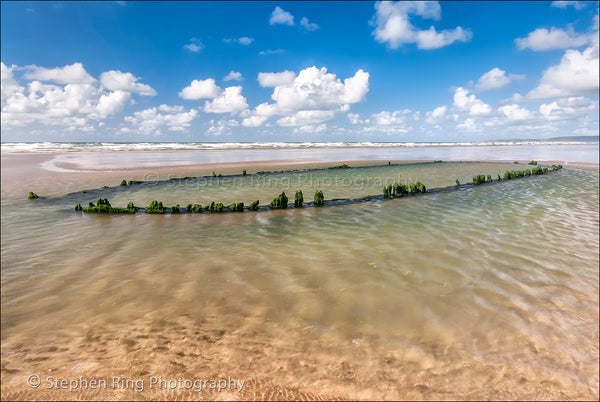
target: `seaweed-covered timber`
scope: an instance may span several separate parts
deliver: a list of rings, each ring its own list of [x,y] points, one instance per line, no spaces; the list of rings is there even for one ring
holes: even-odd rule
[[[161,202],[154,201],[145,208],[138,208],[132,202],[128,203],[127,208],[116,208],[111,206],[108,199],[97,199],[97,205],[91,202],[85,210],[80,204],[75,205],[75,210],[90,213],[132,214],[141,209],[150,214],[164,214],[166,210]],[[426,188],[420,181],[409,186],[397,183],[384,187],[383,198],[399,198],[405,195],[412,195],[427,192]],[[534,175],[539,175],[562,169],[563,165],[552,165],[551,169],[534,165],[533,169],[526,169],[518,171],[505,171],[504,180],[509,180]],[[203,208],[201,204],[187,204],[186,212],[200,213],[204,211],[221,212],[225,209],[222,203],[213,202],[208,206]],[[269,206],[273,209],[287,208],[287,197],[284,192],[274,199]],[[473,177],[473,182],[466,185],[477,185],[492,181],[491,175],[479,175]],[[315,207],[323,206],[325,199],[322,191],[316,190],[313,205]],[[226,210],[233,212],[244,212],[244,202],[231,204]],[[294,205],[300,208],[303,204],[303,195],[301,190],[297,190]],[[259,207],[259,199],[246,206],[249,211],[257,211]],[[351,203],[369,201],[374,198],[370,195],[359,199],[346,200]],[[170,208],[171,213],[180,213],[181,209],[178,204]],[[451,187],[431,190],[434,192],[448,191]],[[36,194],[31,191],[30,198],[37,198]],[[456,178],[456,187],[460,187],[460,182]],[[498,173],[498,182],[503,180]],[[333,203],[330,205],[340,205],[340,203]]]
[[[352,168],[349,165],[345,164],[341,165],[328,167],[328,169],[345,169]]]
[[[299,208],[303,206],[303,200],[304,202],[303,194],[301,190],[297,190],[295,194],[294,205],[297,208]]]
[[[129,207],[134,205],[131,202],[128,208],[120,208],[112,207],[109,201],[105,198],[103,199],[98,199],[96,205],[90,202],[88,207],[82,210],[83,212],[90,213],[103,213],[112,214],[131,213],[135,213],[135,207],[131,208]],[[78,205],[80,207],[81,207],[79,203]],[[76,209],[77,210],[77,205]]]
[[[288,198],[285,193],[286,192],[282,192],[279,196],[273,199],[269,206],[272,209],[286,209],[288,205]]]
[[[247,175],[247,172],[245,168],[242,172],[242,175],[245,176]]]
[[[158,201],[154,200],[145,209],[147,213],[152,214],[164,214],[165,210],[162,201],[156,202]]]
[[[212,213],[220,213],[222,212],[224,207],[222,203],[220,202],[216,203],[213,201],[206,209]]]
[[[384,186],[383,189],[383,197],[386,199],[392,198],[393,188],[391,184],[387,186]]]
[[[129,180],[128,183],[128,185],[138,184],[143,183],[143,181],[133,180]]]
[[[537,161],[532,161],[534,160],[531,161],[527,164],[532,165],[537,165]]]
[[[409,190],[407,185],[402,184],[394,183],[393,189],[395,198],[399,198],[403,196],[403,195],[407,195],[409,194]]]
[[[37,199],[40,197],[35,193],[30,191],[28,195],[28,199]]]
[[[233,212],[243,212],[244,210],[244,203],[242,202],[238,203],[232,203],[229,208]]]
[[[120,182],[120,186],[127,186],[127,181],[124,179]]]
[[[314,206],[323,206],[324,204],[324,196],[322,191],[321,190],[317,190],[315,193],[314,198]]]
[[[485,183],[485,176],[483,175],[478,175],[473,177],[473,185],[479,185]]]

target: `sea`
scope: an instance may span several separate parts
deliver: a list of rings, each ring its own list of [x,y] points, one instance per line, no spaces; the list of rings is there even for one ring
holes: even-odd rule
[[[25,195],[32,189],[26,180],[14,194],[3,194],[1,205],[1,283],[2,399],[385,399],[599,399],[599,194],[598,143],[524,143],[396,144],[380,143],[224,143],[130,144],[108,143],[2,143],[2,157],[26,158],[31,154],[49,154],[36,168],[70,180],[81,180],[80,188],[55,189],[52,195],[29,201]],[[268,171],[194,176],[122,186],[114,179],[105,186],[91,186],[83,172],[162,169],[262,161],[282,162]],[[105,197],[115,206],[145,206],[157,199],[167,206],[260,201],[260,212],[97,216],[74,211],[76,203],[86,204]],[[432,190],[429,194],[382,200],[382,187],[394,183],[409,184],[419,181]],[[505,171],[527,169],[533,159],[541,166],[563,163],[564,169],[544,175],[498,182]],[[292,201],[296,190],[303,190],[306,207],[270,210],[264,206],[284,190]],[[363,199],[359,202],[331,202],[322,209],[310,206],[315,191],[322,190],[326,200]],[[494,182],[479,186],[466,185],[477,174],[491,175]],[[323,169],[294,166],[294,161],[319,164]],[[328,169],[344,161],[360,161],[348,168]],[[11,173],[3,162],[2,181]]]

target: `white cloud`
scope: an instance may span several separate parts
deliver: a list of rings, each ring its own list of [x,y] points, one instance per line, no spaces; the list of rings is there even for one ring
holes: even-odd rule
[[[272,13],[269,23],[271,25],[281,24],[285,25],[294,26],[294,17],[290,13],[285,11],[277,6]]]
[[[253,38],[247,37],[241,37],[238,39],[238,43],[239,43],[246,46],[250,45],[254,40]]]
[[[239,38],[224,38],[223,41],[225,43],[237,43],[241,44],[245,46],[249,46],[254,40],[253,38],[247,37],[241,37]]]
[[[154,96],[158,93],[151,87],[149,85],[138,83],[139,78],[128,72],[124,73],[112,70],[112,71],[105,72],[100,75],[100,81],[103,87],[112,91],[125,91],[147,96]]]
[[[555,120],[570,119],[590,113],[598,114],[598,101],[593,101],[584,97],[570,97],[568,98],[561,98],[548,104],[544,104],[540,105],[539,110],[540,114],[549,120]]]
[[[132,93],[120,90],[115,91],[101,96],[96,107],[98,114],[103,117],[121,112],[127,102],[131,98],[131,94]]]
[[[257,77],[260,87],[275,87],[289,84],[293,83],[294,79],[296,78],[296,74],[292,71],[284,70],[286,71],[275,73],[266,73],[260,72]]]
[[[334,74],[328,73],[325,67],[319,69],[314,66],[301,71],[291,84],[277,86],[271,97],[276,103],[279,110],[286,111],[336,109],[345,104],[356,103],[362,101],[369,89],[369,74],[360,69],[352,77],[345,79],[343,84]]]
[[[7,99],[12,96],[22,92],[24,88],[18,84],[14,77],[12,68],[7,67],[3,62],[0,62],[1,70],[1,100],[3,101]]]
[[[526,38],[518,38],[514,40],[520,50],[526,49],[530,49],[534,51],[541,51],[557,49],[577,48],[587,44],[590,40],[590,36],[575,33],[572,27],[567,30],[567,31],[553,27],[549,31],[544,28],[539,28],[532,32],[530,32]]]
[[[278,48],[280,49],[269,49],[264,51],[260,51],[259,54],[260,55],[266,55],[283,54],[285,51],[286,50]]]
[[[425,18],[439,20],[441,16],[441,9],[438,1],[412,2],[405,1],[395,2],[385,2],[375,3],[376,13],[371,23],[377,28],[372,32],[377,42],[387,43],[393,50],[405,44],[415,43],[419,49],[435,49],[449,45],[457,41],[468,42],[472,36],[471,30],[460,27],[451,30],[445,30],[437,32],[433,25],[427,30],[420,30],[413,26],[409,19],[409,13]]]
[[[553,1],[551,4],[552,8],[553,7],[565,9],[569,6],[573,6],[576,10],[580,10],[586,6],[585,2],[579,1],[567,0],[569,1]]]
[[[225,81],[232,81],[230,80],[240,81],[242,77],[242,73],[231,70],[229,74],[222,79]]]
[[[309,125],[321,123],[332,119],[336,115],[337,111],[333,110],[302,110],[297,112],[290,116],[286,116],[281,118],[282,119],[277,120],[277,124],[281,126],[294,126]]]
[[[360,115],[358,114],[352,113],[348,113],[347,116],[351,124],[355,125],[360,124],[364,124],[364,121],[360,119]]]
[[[532,117],[532,113],[528,110],[520,107],[516,104],[512,104],[510,105],[505,105],[498,108],[499,111],[504,114],[508,121],[521,121],[530,119]]]
[[[194,53],[198,53],[202,51],[205,47],[205,46],[201,41],[196,38],[190,38],[190,43],[183,46],[186,49]]]
[[[511,82],[510,78],[506,76],[506,71],[500,69],[496,67],[482,75],[479,79],[477,83],[475,88],[479,91],[483,91],[495,89],[502,89]]]
[[[190,100],[207,99],[211,99],[217,97],[221,93],[221,88],[217,86],[214,79],[210,78],[205,80],[193,80],[190,85],[184,88],[179,92],[178,96],[183,99]]]
[[[479,99],[474,95],[469,95],[470,91],[462,87],[458,87],[455,91],[454,96],[454,106],[460,110],[466,112],[471,115],[485,115],[491,113],[491,107],[487,104]]]
[[[49,69],[44,67],[32,66],[25,67],[29,70],[33,70],[24,74],[24,78],[32,80],[51,81],[61,84],[90,84],[95,82],[96,80],[88,74],[81,63],[73,63],[75,64]]]
[[[552,66],[545,71],[540,81],[539,85],[527,94],[527,99],[543,99],[555,97],[560,97],[590,95],[597,94],[599,87],[599,68],[598,43],[596,42],[593,46],[586,49],[582,52],[575,50],[567,50],[561,59],[560,64]]]
[[[318,29],[319,29],[319,25],[315,23],[310,23],[308,19],[305,17],[303,17],[300,22],[300,26],[302,26],[305,30],[310,31],[314,31]]]
[[[197,115],[197,110],[193,109],[186,111],[182,106],[176,106],[160,105],[158,108],[154,107],[136,112],[131,116],[127,116],[123,119],[135,127],[135,131],[140,134],[147,135],[153,134],[158,135],[162,134],[161,129],[165,127],[170,131],[186,131],[190,126],[192,121]]]
[[[247,127],[258,127],[262,125],[267,119],[267,116],[254,115],[243,119],[242,124],[242,126]]]
[[[326,124],[322,124],[317,126],[313,125],[306,125],[298,127],[293,130],[293,134],[317,134],[322,133],[327,131],[327,126]]]
[[[206,101],[204,108],[204,111],[210,113],[231,113],[240,112],[248,108],[247,100],[241,95],[242,87],[240,86],[227,87],[218,97],[217,97],[211,101]]]
[[[214,119],[209,121],[210,126],[207,130],[205,134],[214,136],[229,135],[232,133],[230,127],[234,127],[240,125],[236,120],[230,119],[228,120],[221,120],[216,123]]]
[[[429,123],[430,124],[436,124],[438,123],[446,117],[447,107],[445,106],[441,106],[436,108],[432,111],[426,113],[425,122]]]
[[[250,115],[262,117],[253,119],[249,117],[244,121],[246,125],[252,124],[256,125],[261,124],[269,117],[277,115],[284,116],[276,122],[283,126],[296,126],[317,124],[329,120],[339,113],[348,112],[351,104],[363,101],[369,89],[369,74],[359,69],[353,77],[346,78],[343,83],[335,74],[328,73],[325,67],[319,69],[314,66],[302,70],[297,76],[294,72],[288,71],[277,73],[259,73],[258,78],[259,84],[263,87],[274,87],[271,97],[275,104],[264,103],[257,106]]]
[[[470,118],[467,118],[463,123],[457,124],[456,128],[463,130],[472,131],[476,131],[478,128],[476,124],[474,119]]]
[[[387,111],[383,111],[379,113],[373,115],[374,120],[377,125],[381,125],[385,126],[392,125],[403,125],[406,121],[406,111],[395,111],[391,113]]]
[[[153,95],[157,94],[150,86],[139,83],[133,74],[111,71],[102,73],[99,81],[90,76],[80,63],[58,68],[48,68],[36,66],[29,66],[22,68],[15,66],[10,68],[2,63],[2,128],[38,124],[48,126],[62,126],[69,131],[93,131],[95,126],[99,127],[103,126],[103,121],[92,125],[89,120],[101,120],[121,112],[127,104],[134,101],[131,97],[134,92],[143,95]],[[26,71],[22,78],[32,80],[25,86],[19,85],[12,72],[16,68]]]

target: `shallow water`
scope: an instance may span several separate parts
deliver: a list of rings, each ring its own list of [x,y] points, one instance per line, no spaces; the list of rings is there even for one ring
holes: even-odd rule
[[[214,399],[276,397],[288,394],[263,394],[265,388],[284,387],[292,396],[416,399],[528,399],[598,398],[599,170],[570,168],[547,175],[430,195],[331,207],[228,214],[94,216],[72,212],[72,206],[107,196],[116,207],[132,202],[141,207],[158,198],[166,205],[260,200],[264,206],[283,189],[292,200],[295,189],[302,188],[307,202],[318,187],[327,198],[352,198],[381,193],[382,183],[422,181],[428,188],[452,186],[457,178],[464,183],[476,174],[495,175],[524,165],[488,163],[438,163],[179,181],[161,184],[119,187],[30,202],[2,201],[2,363],[16,372],[3,373],[2,397],[32,391],[23,383],[29,373],[50,370],[63,378],[127,376],[132,379],[152,375],[195,377],[229,375],[247,378],[249,385],[242,394],[201,394]],[[171,398],[188,394],[146,391],[138,393],[56,393],[52,397]]]

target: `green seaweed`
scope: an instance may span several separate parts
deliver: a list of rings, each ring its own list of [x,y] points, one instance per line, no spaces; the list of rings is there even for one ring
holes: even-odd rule
[[[392,193],[393,189],[392,185],[388,185],[383,187],[383,195],[384,199],[387,199],[392,197]]]
[[[304,202],[303,195],[303,194],[301,190],[297,190],[295,194],[294,206],[297,208],[299,208],[303,206],[303,200]]]
[[[80,203],[78,203],[75,207],[75,211],[83,211],[83,209]]]
[[[473,177],[473,185],[479,185],[485,183],[485,176],[483,175],[478,175]]]
[[[37,199],[40,197],[35,193],[30,191],[28,195],[28,199]]]
[[[108,199],[104,198],[105,199],[98,199],[95,206],[91,201],[88,207],[82,210],[84,211],[82,212],[91,213],[112,214],[133,213],[135,212],[135,209],[124,208],[120,208],[112,207]]]
[[[533,160],[529,162],[528,165],[536,165],[538,164],[537,161],[533,161]]]
[[[171,207],[171,214],[180,214],[181,210],[181,209],[179,205],[179,204],[176,205]]]
[[[272,209],[286,209],[288,205],[288,198],[285,193],[286,192],[282,192],[277,198],[276,196],[268,206]]]
[[[493,180],[491,175],[487,175],[487,182],[492,182]]]
[[[152,214],[164,214],[165,210],[162,201],[156,202],[158,201],[154,200],[145,209],[147,213]]]
[[[246,169],[245,168],[242,172],[242,175],[245,176],[247,175]]]
[[[120,182],[120,186],[127,186],[127,181],[124,179]]]
[[[244,210],[244,203],[242,202],[238,203],[232,203],[229,208],[233,212],[243,212]]]
[[[328,169],[346,169],[350,168],[350,166],[346,164],[343,164],[341,165],[328,167]]]
[[[212,213],[220,213],[222,212],[224,207],[222,203],[220,202],[216,203],[213,201],[206,209]]]
[[[456,185],[457,187],[460,186],[460,182],[457,178],[456,180]]]
[[[321,190],[317,190],[315,193],[314,198],[314,206],[323,206],[324,204],[324,196],[322,191]]]
[[[254,211],[258,210],[259,200],[256,200],[248,205],[248,209]]]

